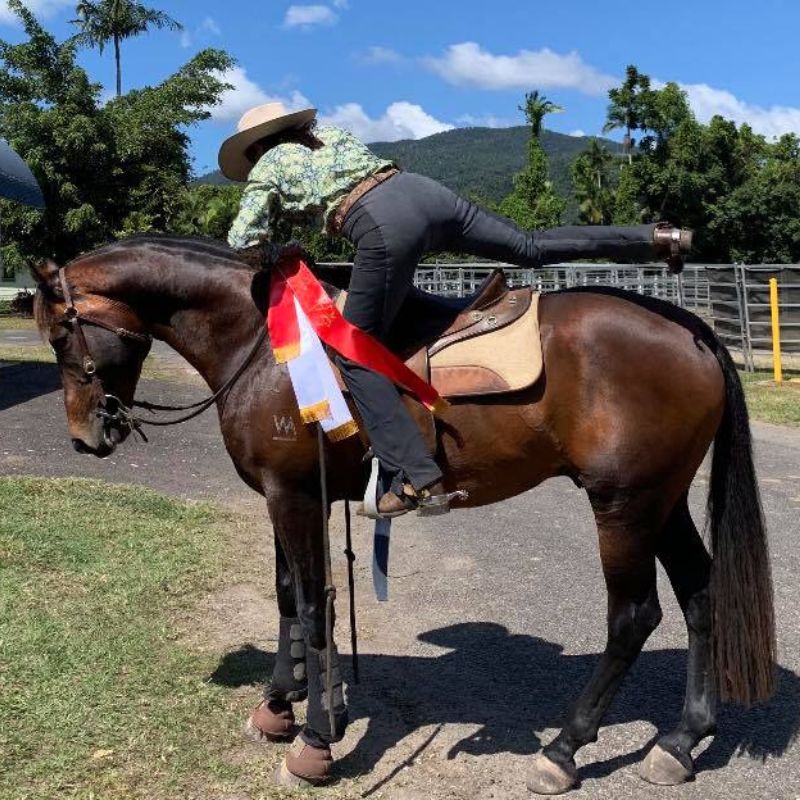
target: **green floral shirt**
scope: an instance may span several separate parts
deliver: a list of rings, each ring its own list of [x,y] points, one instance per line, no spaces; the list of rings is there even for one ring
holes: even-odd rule
[[[283,143],[266,152],[251,171],[243,194],[239,213],[229,232],[228,243],[235,249],[243,249],[264,239],[283,242],[291,238],[291,230],[296,226],[326,229],[329,218],[344,197],[364,179],[389,166],[393,162],[379,159],[361,142],[347,131],[333,127],[318,127],[314,133],[326,146],[315,150],[293,143]]]

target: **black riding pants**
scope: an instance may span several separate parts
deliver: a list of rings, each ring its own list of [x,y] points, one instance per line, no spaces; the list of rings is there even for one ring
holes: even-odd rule
[[[642,262],[652,258],[653,225],[631,227],[573,226],[538,232],[524,232],[506,219],[482,209],[429,178],[411,173],[401,172],[372,189],[355,204],[344,221],[343,233],[357,248],[344,315],[353,324],[384,341],[412,282],[417,265],[427,253],[455,251],[534,268],[545,264],[587,258],[616,258]],[[338,363],[366,427],[371,445],[384,470],[420,489],[440,479],[442,475],[394,386],[387,378],[340,357]]]

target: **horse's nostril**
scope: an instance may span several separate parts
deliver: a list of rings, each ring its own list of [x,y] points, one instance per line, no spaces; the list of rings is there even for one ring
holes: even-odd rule
[[[75,451],[81,454],[88,454],[92,452],[92,451],[82,440],[77,438],[73,438],[72,441]]]

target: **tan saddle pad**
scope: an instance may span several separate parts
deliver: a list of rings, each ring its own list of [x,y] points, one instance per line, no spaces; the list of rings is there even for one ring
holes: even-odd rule
[[[448,309],[453,319],[440,335],[415,351],[407,360],[408,366],[424,379],[431,382],[442,397],[463,397],[492,395],[518,391],[533,385],[541,376],[543,365],[538,312],[540,294],[528,288],[510,289],[501,270],[494,270],[474,296],[468,299],[461,310]],[[343,291],[337,298],[337,305],[342,310],[347,295]]]

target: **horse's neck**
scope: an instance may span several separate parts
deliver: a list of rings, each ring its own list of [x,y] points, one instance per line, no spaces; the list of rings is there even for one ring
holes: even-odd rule
[[[223,384],[238,367],[254,343],[262,321],[250,294],[252,272],[223,265],[209,267],[192,263],[191,256],[159,253],[128,268],[115,269],[114,292],[120,300],[131,303],[144,320],[148,320],[154,337],[165,342],[187,360],[214,390]]]

